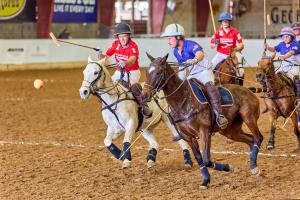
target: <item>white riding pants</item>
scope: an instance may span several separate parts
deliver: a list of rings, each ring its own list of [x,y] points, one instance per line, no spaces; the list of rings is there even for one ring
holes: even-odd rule
[[[125,72],[124,75],[124,77],[122,78],[124,81],[128,81],[128,73],[129,75],[129,80],[131,85],[135,83],[138,83],[141,76],[141,74],[140,70],[131,70],[133,71],[129,71],[129,73]],[[116,70],[111,78],[112,78],[113,81],[117,81],[120,80],[121,76],[121,72],[118,70]]]

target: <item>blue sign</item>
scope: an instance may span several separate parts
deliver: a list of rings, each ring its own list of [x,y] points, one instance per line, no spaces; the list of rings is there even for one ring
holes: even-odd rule
[[[60,23],[61,22],[97,22],[97,0],[55,0],[54,5],[54,12],[52,21]]]

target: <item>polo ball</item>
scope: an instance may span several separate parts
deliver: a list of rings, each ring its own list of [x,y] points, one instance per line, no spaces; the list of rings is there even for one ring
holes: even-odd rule
[[[33,84],[36,89],[39,89],[43,87],[44,86],[44,82],[42,80],[38,79],[36,79]]]

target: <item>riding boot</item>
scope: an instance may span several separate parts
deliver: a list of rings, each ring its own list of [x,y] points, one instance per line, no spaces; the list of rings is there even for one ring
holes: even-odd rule
[[[217,89],[213,84],[212,82],[209,82],[205,84],[205,85],[207,92],[208,96],[209,96],[212,108],[216,116],[216,121],[218,125],[221,129],[225,129],[227,127],[228,121],[226,117],[224,115],[221,108],[220,101],[220,97],[219,93]]]
[[[143,102],[142,99],[141,93],[142,89],[141,85],[137,83],[136,83],[131,86],[130,90],[134,96],[136,100],[138,105],[141,109],[142,110],[142,114],[147,118],[150,118],[152,116],[152,112],[149,108],[146,102]]]

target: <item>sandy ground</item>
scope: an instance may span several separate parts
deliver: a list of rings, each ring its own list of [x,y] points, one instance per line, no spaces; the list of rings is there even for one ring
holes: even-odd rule
[[[277,130],[276,141],[276,149],[269,151],[265,148],[268,137],[269,122],[266,113],[259,120],[259,126],[265,138],[261,150],[263,154],[258,157],[258,164],[263,173],[260,177],[251,176],[248,169],[248,147],[244,144],[226,142],[225,138],[217,134],[213,138],[212,151],[212,159],[219,162],[232,164],[235,168],[235,173],[222,173],[211,170],[212,180],[208,190],[198,190],[201,176],[197,165],[190,169],[184,168],[181,150],[177,144],[172,142],[170,133],[162,123],[153,133],[158,139],[160,146],[157,159],[157,164],[154,169],[148,170],[146,166],[147,143],[141,137],[132,148],[133,161],[130,169],[122,170],[120,162],[112,158],[111,154],[104,147],[103,140],[106,128],[102,121],[99,109],[99,104],[94,97],[87,101],[81,101],[78,90],[82,80],[82,69],[70,70],[22,71],[0,73],[0,164],[0,199],[273,199],[293,199],[300,198],[300,155],[291,153],[297,146],[290,124],[288,124],[288,132]],[[46,81],[45,88],[38,91],[33,88],[33,81],[36,77]],[[246,70],[246,79],[254,81],[254,70]],[[121,146],[122,138],[115,143]],[[281,118],[280,124],[284,123]]]

